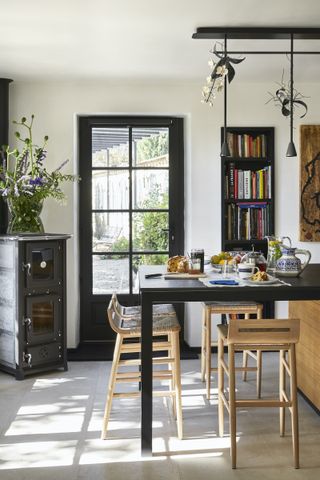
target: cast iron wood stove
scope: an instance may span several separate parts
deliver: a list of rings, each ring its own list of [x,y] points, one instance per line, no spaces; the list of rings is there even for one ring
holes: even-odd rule
[[[17,380],[22,380],[27,375],[61,367],[67,370],[66,344],[66,241],[71,235],[41,234],[23,234],[19,235],[0,235],[0,368],[15,375]]]

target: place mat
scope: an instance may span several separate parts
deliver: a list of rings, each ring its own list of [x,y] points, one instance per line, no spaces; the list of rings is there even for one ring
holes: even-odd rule
[[[236,276],[231,276],[227,278],[223,278],[218,274],[208,276],[207,278],[198,278],[205,286],[212,288],[218,287],[223,287],[227,286],[231,288],[238,287],[245,287],[243,286],[257,288],[263,286],[263,282],[259,283],[260,284],[249,283],[242,279]],[[276,283],[268,284],[264,286],[273,287],[278,287],[283,285],[290,286],[292,285],[280,279],[276,279],[279,281]]]

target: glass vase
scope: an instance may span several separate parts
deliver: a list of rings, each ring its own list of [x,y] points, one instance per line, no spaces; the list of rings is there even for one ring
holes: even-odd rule
[[[7,234],[20,233],[44,233],[44,227],[40,216],[43,205],[43,199],[40,199],[34,196],[28,196],[20,195],[19,197],[9,198],[8,197],[7,202],[9,213],[9,223],[7,229]]]

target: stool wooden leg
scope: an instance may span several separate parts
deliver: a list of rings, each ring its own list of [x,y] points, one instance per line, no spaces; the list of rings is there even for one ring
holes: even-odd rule
[[[170,343],[171,347],[169,351],[168,352],[168,356],[172,358],[175,358],[174,346],[173,333],[169,333],[171,334],[168,334],[168,342]],[[168,365],[168,370],[170,370],[172,374],[172,378],[170,381],[170,390],[174,391],[175,389],[175,379],[174,368],[170,362]],[[173,415],[176,420],[177,418],[176,403],[176,399],[174,395],[172,398],[172,403]]]
[[[224,370],[222,364],[224,357],[224,341],[222,335],[218,332],[218,408],[219,430],[219,436],[223,438],[224,432],[224,405],[222,397],[224,393]]]
[[[112,364],[109,381],[108,388],[107,398],[105,408],[101,438],[101,439],[105,439],[106,437],[108,424],[111,410],[112,402],[113,395],[116,381],[116,375],[117,373],[123,339],[122,335],[117,334],[114,352]]]
[[[261,387],[262,369],[262,352],[263,351],[259,350],[257,352],[257,377],[256,382],[257,394],[257,398],[261,398]]]
[[[294,462],[294,466],[297,470],[299,467],[299,436],[298,415],[297,392],[297,387],[296,364],[295,346],[293,343],[290,347],[290,362],[291,380],[290,384],[292,407],[291,415],[292,427],[293,450]]]
[[[179,333],[179,332],[173,332],[172,335],[173,348],[174,358],[175,359],[174,364],[174,373],[175,395],[177,416],[177,422],[178,438],[181,439],[183,438],[182,410],[181,393],[181,380],[180,357]]]
[[[207,326],[206,331],[206,365],[205,369],[206,373],[206,395],[208,400],[210,399],[211,381],[211,314],[209,310],[210,309],[206,309],[206,322]]]
[[[280,350],[279,355],[279,395],[280,401],[284,401],[284,394],[286,381],[285,372],[285,368],[283,364],[283,362],[285,359],[285,352],[284,350]],[[285,407],[280,407],[280,436],[284,436],[285,432]]]
[[[236,407],[235,403],[236,399],[235,384],[235,363],[234,346],[229,344],[228,349],[229,376],[229,421],[230,429],[231,451],[231,456],[232,468],[235,469],[236,467],[236,414]]]
[[[207,316],[206,314],[207,308],[206,306],[203,306],[202,315],[202,332],[201,353],[201,381],[204,382],[205,380],[206,358],[206,342],[207,326],[206,322]]]
[[[245,369],[248,365],[248,353],[245,349],[243,352],[243,362],[242,364]],[[247,381],[247,371],[244,370],[243,373],[242,377],[243,381]],[[245,314],[245,319],[250,319],[250,314],[246,313]]]

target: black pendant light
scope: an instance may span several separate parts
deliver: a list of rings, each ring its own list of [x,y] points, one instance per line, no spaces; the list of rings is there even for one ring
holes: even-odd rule
[[[225,75],[224,80],[224,124],[223,137],[223,141],[220,156],[223,157],[229,157],[230,153],[229,148],[227,142],[227,79],[228,75]],[[225,34],[224,37],[224,48],[225,58],[227,55],[227,34]]]
[[[289,142],[286,154],[287,157],[296,157],[297,155],[296,149],[293,140],[293,35],[291,32],[291,42],[290,63],[290,142]]]

